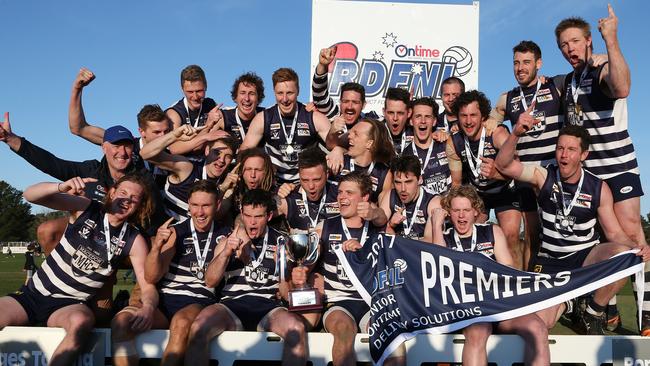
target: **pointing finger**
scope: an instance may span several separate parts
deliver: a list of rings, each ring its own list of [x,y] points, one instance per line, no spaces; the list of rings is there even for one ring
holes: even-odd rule
[[[170,217],[161,227],[166,229],[167,228],[168,228],[170,223],[172,222],[174,218],[172,217]]]
[[[608,9],[609,17],[611,18],[615,17],[615,12],[614,14],[613,8],[610,3],[609,5],[608,3]]]
[[[88,177],[84,177],[86,178],[82,178],[82,182],[87,183],[97,182],[98,180],[96,178]]]

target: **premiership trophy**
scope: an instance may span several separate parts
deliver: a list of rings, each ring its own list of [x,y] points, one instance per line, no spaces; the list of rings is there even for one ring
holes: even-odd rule
[[[291,232],[284,244],[288,260],[295,263],[299,266],[309,266],[317,261],[319,254],[319,238],[317,233],[312,231],[308,233],[304,231],[300,232]],[[296,288],[288,292],[289,307],[289,311],[305,311],[320,310],[322,307],[322,299],[317,290],[306,284],[300,288]]]

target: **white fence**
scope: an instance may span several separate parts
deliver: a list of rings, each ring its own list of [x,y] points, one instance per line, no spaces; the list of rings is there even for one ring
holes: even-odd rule
[[[23,254],[27,251],[27,247],[29,244],[29,242],[2,242],[1,244],[0,242],[0,246],[2,249],[2,254],[7,254],[9,250],[10,247],[13,254]]]
[[[280,360],[282,352],[282,340],[273,333],[257,332],[226,332],[212,342],[210,350],[211,358],[219,361],[219,366],[232,365],[235,360]],[[650,341],[637,336],[570,336],[549,336],[551,363],[570,363],[586,365],[600,365],[604,363],[613,363],[612,354],[614,340],[646,340],[650,348]],[[425,362],[460,362],[464,339],[462,335],[420,335],[406,343],[408,365],[420,365]],[[6,327],[0,334],[0,356],[4,356],[6,364],[10,365],[6,351],[8,342],[18,345],[24,345],[22,349],[24,355],[43,355],[48,359],[64,335],[63,329],[26,327]],[[489,338],[488,347],[488,360],[499,365],[511,365],[518,362],[523,362],[523,340],[516,335],[494,335]],[[160,358],[168,338],[168,330],[153,330],[138,336],[137,341],[137,351],[142,358]],[[331,360],[332,336],[325,333],[309,333],[309,360],[315,366],[326,366]],[[355,341],[355,350],[359,362],[370,362],[367,335],[359,334]],[[98,329],[94,332],[103,338],[103,344],[96,349],[103,350],[107,363],[111,363],[110,329]],[[86,357],[81,365],[92,365],[91,357]],[[24,364],[37,364],[30,361]]]

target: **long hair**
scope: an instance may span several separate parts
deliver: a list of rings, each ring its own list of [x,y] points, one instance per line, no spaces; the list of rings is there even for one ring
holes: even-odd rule
[[[380,162],[389,165],[392,160],[395,156],[395,151],[392,144],[392,140],[389,135],[388,129],[385,127],[384,123],[374,119],[368,118],[362,118],[358,123],[368,123],[372,126],[368,138],[374,141],[371,147],[371,153],[373,161]]]
[[[125,175],[116,181],[110,190],[117,190],[122,183],[128,181],[139,185],[142,189],[142,196],[136,210],[128,217],[127,221],[132,224],[143,228],[148,227],[150,223],[151,217],[154,211],[155,204],[151,192],[152,181],[142,174],[137,172]],[[108,213],[113,201],[109,194],[107,194],[104,199],[104,210]]]
[[[238,168],[236,172],[239,178],[237,185],[237,190],[239,198],[248,190],[244,181],[243,176],[244,166],[246,161],[251,158],[256,157],[262,158],[264,162],[264,168],[263,177],[259,188],[267,191],[271,191],[274,185],[275,170],[268,154],[260,148],[252,148],[240,151],[237,159],[238,163]]]

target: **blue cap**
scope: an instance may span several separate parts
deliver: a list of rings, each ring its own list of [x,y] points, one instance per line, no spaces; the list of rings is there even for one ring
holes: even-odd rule
[[[127,140],[133,142],[134,139],[132,133],[126,128],[120,125],[116,125],[109,128],[105,130],[103,140],[104,142],[115,143],[122,141],[126,141]]]

